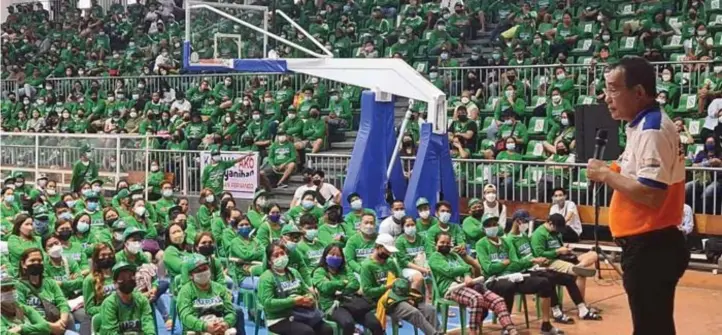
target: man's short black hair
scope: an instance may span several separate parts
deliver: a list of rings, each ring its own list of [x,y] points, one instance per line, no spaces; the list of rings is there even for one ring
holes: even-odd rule
[[[654,68],[646,59],[635,56],[623,57],[618,63],[610,65],[610,70],[618,69],[624,72],[625,83],[627,88],[633,88],[634,86],[641,85],[645,90],[648,97],[656,97],[656,72]]]
[[[556,193],[557,191],[562,192],[565,196],[567,195],[567,191],[563,188],[561,187],[557,187],[553,189],[552,194]]]

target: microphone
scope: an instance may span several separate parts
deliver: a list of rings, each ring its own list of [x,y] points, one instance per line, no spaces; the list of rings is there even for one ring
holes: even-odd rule
[[[596,133],[595,146],[593,156],[594,159],[602,160],[608,139],[608,131],[605,129],[598,129]]]

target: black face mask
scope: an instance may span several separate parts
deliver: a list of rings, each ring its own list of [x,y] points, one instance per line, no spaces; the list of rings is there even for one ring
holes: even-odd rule
[[[383,252],[385,253],[378,253],[377,255],[379,259],[383,260],[387,260],[391,255],[387,253]]]
[[[441,254],[446,255],[450,253],[452,248],[448,245],[444,245],[446,246],[442,246],[438,247],[438,250]]]
[[[113,258],[102,258],[104,259],[99,259],[97,262],[97,267],[104,270],[111,269],[115,264],[115,259]]]
[[[32,264],[27,266],[26,273],[29,275],[33,276],[37,276],[42,274],[44,270],[44,266],[41,262],[40,264]]]
[[[556,150],[557,154],[562,155],[566,155],[568,153],[566,149],[558,149]]]
[[[213,255],[215,251],[215,246],[213,245],[204,245],[198,247],[198,252],[202,255],[206,256],[207,257]]]
[[[472,217],[474,217],[476,219],[480,219],[483,215],[483,211],[477,210],[471,212]]]
[[[464,122],[468,121],[468,116],[466,115],[459,115],[458,117],[459,121]]]
[[[341,216],[339,212],[334,210],[328,213],[328,220],[332,223],[338,223],[342,220],[340,220]]]
[[[70,230],[61,230],[63,231],[58,231],[57,234],[58,238],[63,241],[68,241],[69,239],[72,235],[72,231]]]
[[[122,293],[127,294],[131,294],[135,288],[136,287],[136,283],[135,279],[132,279],[121,282],[118,283],[118,288]]]
[[[115,222],[116,222],[118,218],[110,218],[112,219],[108,219],[105,221],[107,226],[110,227],[112,227]]]
[[[321,180],[313,180],[313,184],[317,186],[321,184]]]

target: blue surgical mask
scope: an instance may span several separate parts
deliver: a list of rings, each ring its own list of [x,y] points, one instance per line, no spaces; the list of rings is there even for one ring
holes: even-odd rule
[[[484,228],[485,234],[488,237],[496,237],[498,233],[498,226],[493,226],[495,227],[490,227]]]
[[[59,217],[65,220],[72,220],[73,218],[73,214],[70,212],[64,212],[60,214]]]
[[[340,256],[327,255],[326,260],[326,264],[332,269],[337,270],[342,266],[343,262],[343,258]]]
[[[48,221],[42,220],[34,220],[33,223],[33,227],[35,231],[38,235],[43,235],[47,232],[48,228]]]
[[[308,210],[312,209],[314,205],[314,202],[309,200],[303,200],[301,205],[303,209]]]
[[[95,212],[98,208],[98,202],[87,202],[87,207],[88,211]]]
[[[296,242],[286,241],[285,244],[286,248],[290,251],[296,250],[297,244]]]
[[[244,227],[239,227],[237,232],[238,232],[239,235],[245,238],[248,238],[252,230],[252,227],[248,226],[242,226]]]
[[[310,241],[311,241],[315,240],[318,235],[318,230],[316,229],[310,229],[305,231],[305,238]]]
[[[10,204],[14,203],[15,199],[14,195],[6,195],[4,198],[4,199],[6,203]]]

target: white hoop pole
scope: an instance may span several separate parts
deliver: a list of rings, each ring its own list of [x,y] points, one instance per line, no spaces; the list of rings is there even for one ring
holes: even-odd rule
[[[333,57],[333,53],[331,52],[315,38],[281,10],[276,8],[276,13],[278,14],[286,20],[295,28],[298,30],[312,42],[321,49],[324,53],[330,57]]]
[[[391,175],[394,165],[395,160],[399,157],[399,150],[401,146],[405,130],[406,130],[409,121],[412,115],[411,109],[407,109],[406,113],[401,125],[392,156],[387,169],[386,173],[387,179],[390,179]]]
[[[246,22],[228,14],[211,6],[203,4],[192,5],[193,8],[203,8],[209,10],[229,19],[235,21],[244,26],[259,33],[265,34],[270,37],[280,42],[295,48],[304,52],[317,58],[332,58],[327,55],[319,54],[304,47],[288,40],[280,37],[272,33],[265,31],[264,30]],[[190,25],[186,25],[187,27]]]

